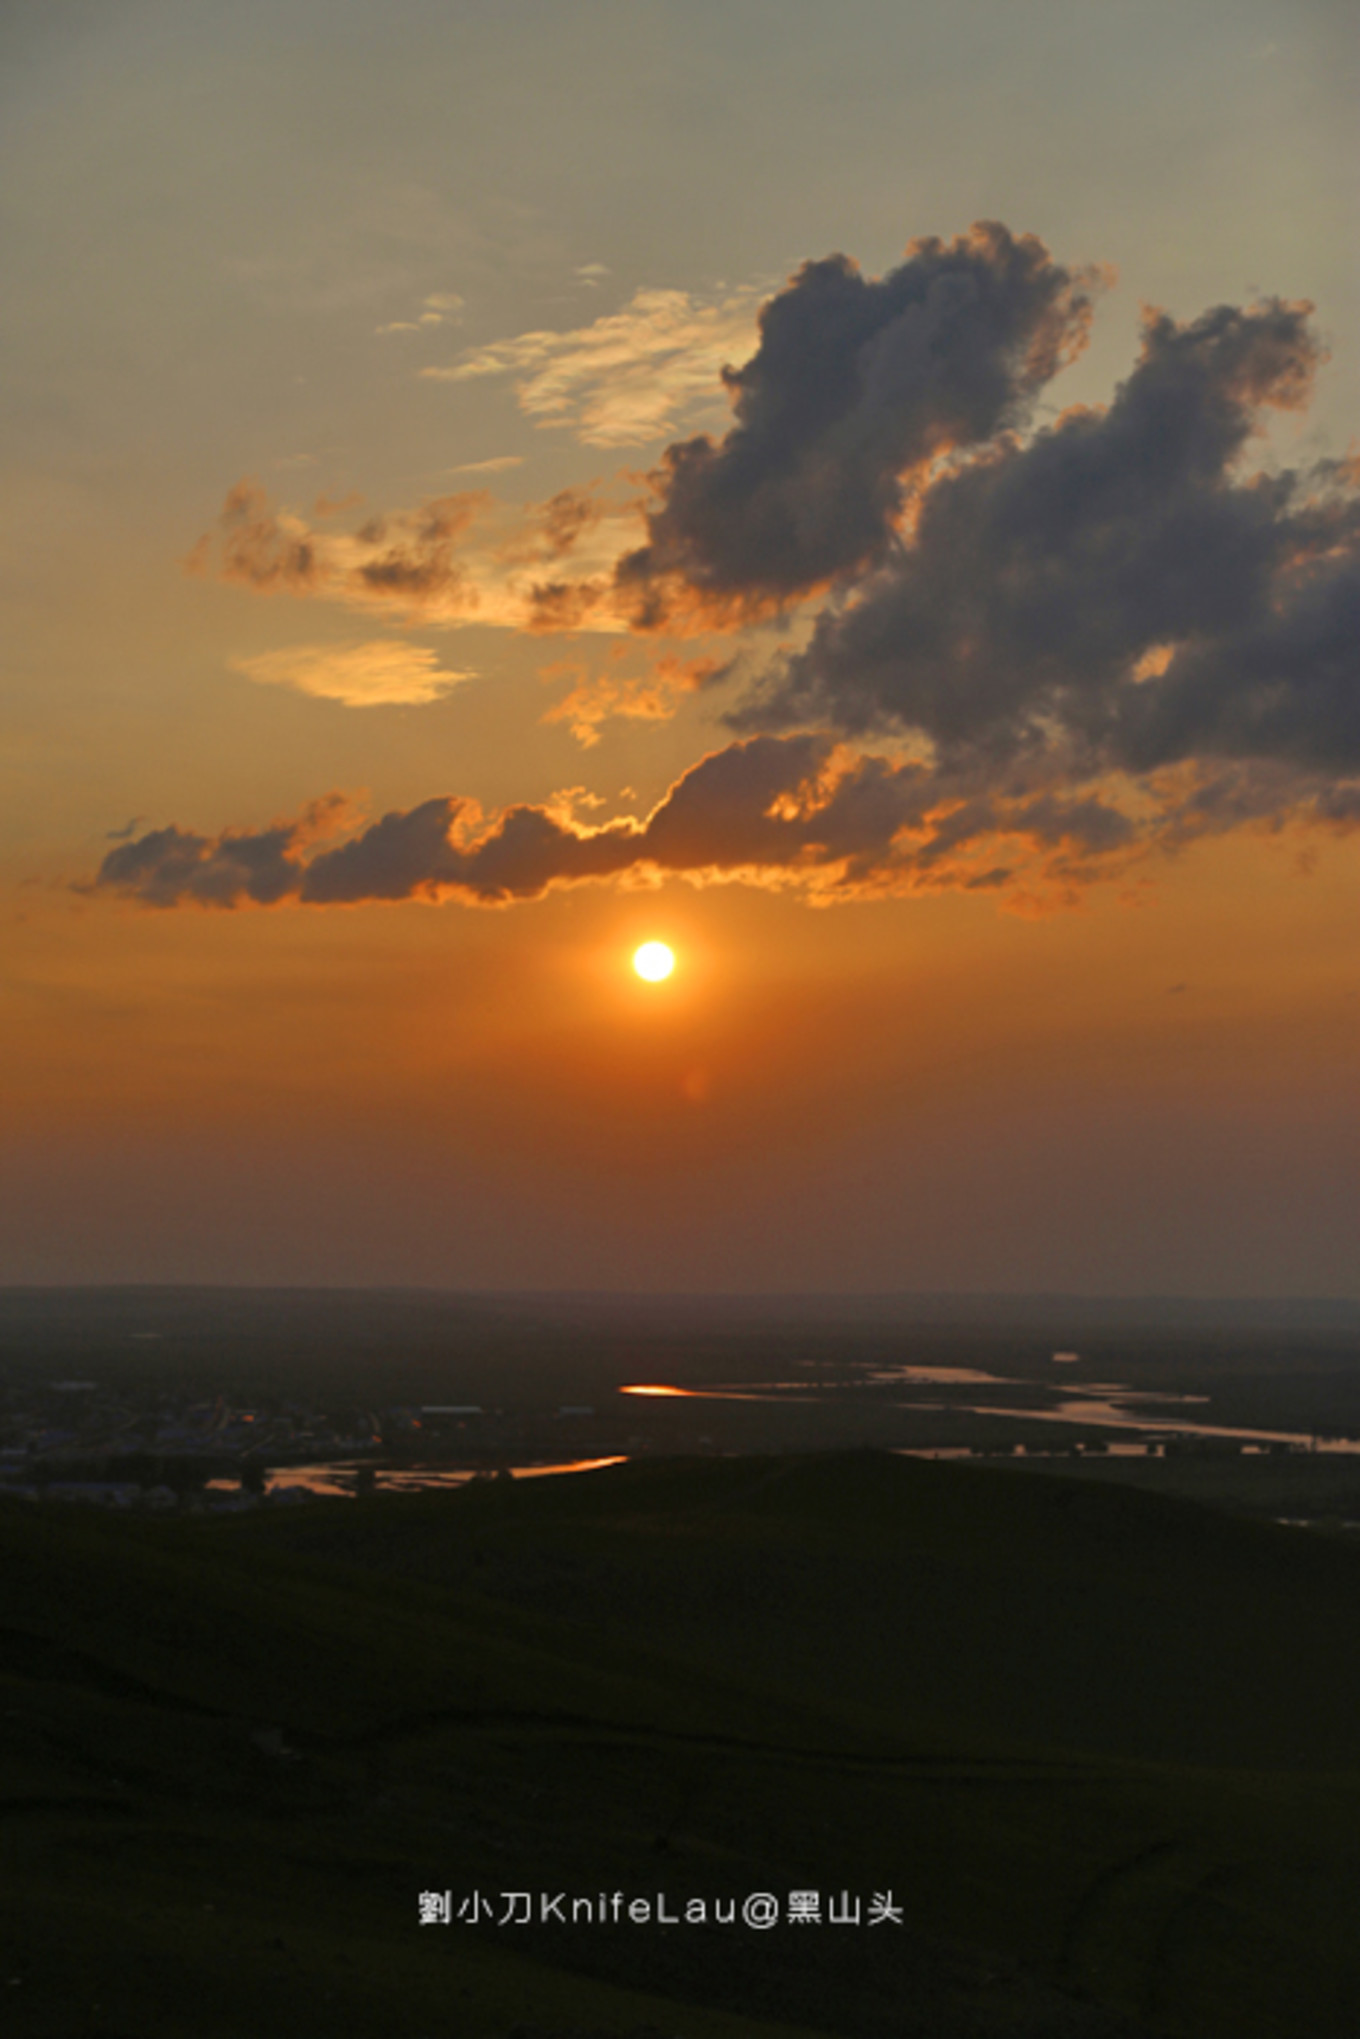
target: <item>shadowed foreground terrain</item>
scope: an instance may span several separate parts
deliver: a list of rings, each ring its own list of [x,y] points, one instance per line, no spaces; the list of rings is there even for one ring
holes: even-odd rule
[[[1123,1488],[858,1452],[854,1455],[628,1463],[594,1473],[191,1521],[117,1520],[15,1502],[0,1508],[0,1792],[7,1869],[0,2017],[18,2039],[238,2039],[238,2035],[523,2035],[523,2039],[794,2039],[1130,2039],[1139,2034],[1351,2039],[1360,1992],[1360,1718],[1360,1552],[1345,1543]],[[716,1900],[756,1892],[893,1893],[901,1925],[416,1924],[420,1891],[500,1899],[503,1891]]]

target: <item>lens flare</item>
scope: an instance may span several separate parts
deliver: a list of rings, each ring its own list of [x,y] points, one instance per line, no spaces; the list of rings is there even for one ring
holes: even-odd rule
[[[638,976],[649,982],[659,982],[669,977],[674,968],[675,958],[671,948],[660,942],[653,941],[642,944],[633,955],[633,967]]]

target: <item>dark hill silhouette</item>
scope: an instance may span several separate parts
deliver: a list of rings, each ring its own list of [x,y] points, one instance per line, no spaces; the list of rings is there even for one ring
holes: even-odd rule
[[[9,1841],[2,1972],[6,2032],[18,2039],[297,2039],[381,2033],[397,2039],[801,2039],[1351,2039],[1360,1992],[1357,1731],[1350,1719],[1360,1562],[1345,1546],[1133,1492],[862,1455],[627,1465],[566,1479],[478,1484],[455,1493],[387,1496],[200,1522],[113,1519],[15,1503],[0,1508],[0,1807]],[[422,1889],[736,1896],[754,1890],[893,1891],[904,1920],[883,1930],[416,1926]]]
[[[1200,1764],[1326,1769],[1360,1767],[1360,1626],[1360,1549],[1271,1524],[1244,1522],[1179,1499],[970,1465],[861,1453],[830,1457],[625,1464],[572,1479],[477,1484],[456,1496],[404,1496],[379,1512],[336,1505],[240,1525],[242,1534],[587,1623],[787,1694],[1029,1744]]]

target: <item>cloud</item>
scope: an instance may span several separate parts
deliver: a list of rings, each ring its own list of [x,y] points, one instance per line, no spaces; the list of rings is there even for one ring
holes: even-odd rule
[[[356,534],[361,544],[369,548],[368,556],[352,561],[348,575],[356,590],[418,605],[434,596],[452,596],[476,607],[471,590],[466,588],[466,570],[456,555],[460,542],[489,499],[479,493],[464,493],[427,500],[416,512],[399,517],[370,519]]]
[[[426,379],[455,382],[500,375],[512,375],[519,407],[535,424],[570,429],[583,444],[604,447],[644,444],[660,438],[696,406],[711,407],[721,396],[723,368],[751,351],[759,292],[750,287],[709,302],[682,290],[639,289],[622,310],[568,332],[535,331],[470,351],[452,365],[421,370]],[[590,278],[604,272],[589,264]]]
[[[375,329],[379,336],[397,333],[416,333],[438,327],[448,322],[457,322],[466,302],[458,293],[442,292],[429,295],[422,300],[422,309],[415,318],[389,322]]]
[[[742,739],[702,759],[678,780],[644,821],[622,816],[597,825],[576,820],[571,803],[515,805],[488,819],[472,801],[444,795],[387,815],[345,841],[315,848],[343,811],[337,795],[313,805],[298,822],[207,837],[173,827],[155,830],[107,853],[93,886],[155,906],[331,905],[415,899],[501,905],[583,882],[649,882],[672,874],[698,884],[732,882],[799,890],[816,902],[949,890],[988,890],[1027,910],[1072,903],[1091,881],[1121,875],[1134,861],[1240,824],[1255,811],[1280,821],[1280,786],[1253,788],[1247,773],[1228,786],[1169,779],[1155,794],[1117,782],[1072,793],[1018,781],[1002,790],[912,759],[853,753],[827,736],[803,734]],[[1360,811],[1328,814],[1324,788],[1294,782],[1289,790],[1298,819],[1360,827]]]
[[[264,491],[246,479],[228,491],[219,522],[220,572],[222,579],[242,581],[260,590],[286,589],[295,592],[313,592],[326,576],[314,535],[298,517],[271,509]],[[199,547],[191,557],[198,562]]]
[[[752,320],[749,292],[703,305],[682,292],[640,292],[623,311],[567,334],[533,333],[467,355],[444,376],[514,375],[525,410],[603,444],[708,389],[726,391],[734,412],[727,433],[673,442],[652,477],[650,502],[611,500],[594,484],[518,509],[468,491],[342,530],[319,531],[243,482],[189,563],[248,585],[441,623],[480,621],[528,631],[729,632],[803,611],[778,655],[734,648],[720,671],[571,674],[573,686],[547,713],[590,746],[609,717],[661,720],[685,687],[726,678],[734,742],[685,775],[649,819],[584,827],[555,809],[516,806],[488,824],[468,802],[444,797],[315,856],[270,836],[283,899],[364,896],[527,897],[551,884],[670,871],[802,886],[814,897],[952,884],[1047,901],[1139,860],[1230,829],[1351,828],[1360,820],[1360,459],[1282,468],[1262,451],[1271,413],[1302,411],[1323,355],[1305,304],[1274,299],[1215,307],[1186,322],[1149,310],[1137,361],[1107,406],[1076,407],[1035,429],[1036,397],[1085,343],[1097,275],[1061,266],[1038,239],[983,222],[955,241],[919,240],[883,278],[866,278],[843,254],[807,264]],[[249,837],[190,838],[172,832],[146,865],[160,890],[256,897],[239,871]],[[408,890],[365,895],[362,874],[381,848]],[[132,842],[111,853],[107,882],[143,894]],[[760,806],[763,770],[785,778]]]
[[[586,749],[600,742],[600,725],[612,719],[658,722],[673,719],[682,695],[702,684],[714,671],[713,661],[699,661],[688,665],[673,657],[662,658],[650,672],[639,677],[609,671],[593,675],[586,666],[571,660],[559,661],[543,669],[541,677],[549,682],[569,677],[574,683],[570,691],[539,718],[544,724],[566,723],[573,737]]]
[[[371,614],[378,610],[435,625],[478,623],[531,631],[580,628],[618,632],[627,627],[611,597],[613,565],[638,534],[638,512],[633,501],[609,501],[594,486],[563,490],[543,504],[500,505],[484,490],[433,497],[411,509],[368,518],[351,530],[338,529],[333,518],[342,506],[326,504],[324,530],[289,509],[275,507],[256,483],[245,479],[230,490],[216,528],[198,541],[183,564],[190,573],[212,572],[257,592],[333,600]]]
[[[1266,409],[1302,407],[1320,354],[1304,306],[1272,300],[1247,309],[1220,307],[1183,326],[1160,312],[1147,317],[1140,360],[1107,409],[1072,411],[1024,444],[1006,438],[924,490],[910,536],[846,598],[823,609],[806,647],[778,660],[731,720],[738,729],[822,726],[846,736],[888,731],[923,739],[939,762],[1001,783],[1017,770],[1068,786],[1113,771],[1144,776],[1187,764],[1255,811],[1296,776],[1340,779],[1360,771],[1360,498],[1352,465],[1336,462],[1308,474],[1244,472],[1243,457]],[[1225,768],[1252,765],[1249,785]]]
[[[524,464],[524,456],[507,456],[494,457],[479,461],[463,463],[444,470],[447,474],[487,474],[509,471]]]
[[[310,804],[297,819],[277,822],[263,831],[225,831],[213,841],[172,826],[149,832],[108,853],[92,888],[113,887],[152,906],[171,907],[188,902],[231,909],[245,904],[276,905],[295,894],[300,859],[312,845],[345,826],[354,812],[348,797],[334,792]]]
[[[430,499],[413,512],[369,519],[355,532],[317,531],[293,511],[273,508],[261,487],[245,478],[228,491],[216,531],[199,540],[189,558],[193,570],[201,572],[215,555],[219,576],[262,592],[339,595],[398,593],[413,598],[450,590],[462,577],[453,553],[490,499],[478,491]],[[340,506],[328,503],[318,513],[329,519]]]
[[[642,627],[660,627],[698,606],[714,621],[736,621],[777,610],[842,576],[860,573],[888,554],[907,506],[907,480],[936,458],[1019,425],[1040,389],[1085,343],[1096,276],[1062,268],[1034,236],[1015,237],[1002,225],[981,222],[949,245],[931,238],[914,243],[901,267],[870,280],[843,254],[808,263],[760,312],[758,348],[742,369],[723,371],[737,420],[719,443],[704,435],[670,446],[653,480],[660,504],[649,514],[649,543],[621,563],[619,581]]]
[[[355,707],[429,703],[473,675],[467,671],[443,668],[436,651],[401,640],[376,639],[360,642],[302,645],[231,660],[231,667],[258,683],[287,686],[306,694]]]

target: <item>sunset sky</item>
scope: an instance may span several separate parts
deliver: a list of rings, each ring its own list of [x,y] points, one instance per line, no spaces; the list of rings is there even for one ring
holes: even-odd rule
[[[1360,1225],[1360,285],[1356,126],[1360,17],[1340,0],[352,0],[8,0],[1,26],[5,358],[1,1280],[332,1283],[657,1290],[956,1290],[1356,1296]],[[649,985],[629,961],[647,939],[674,949],[674,974]]]

